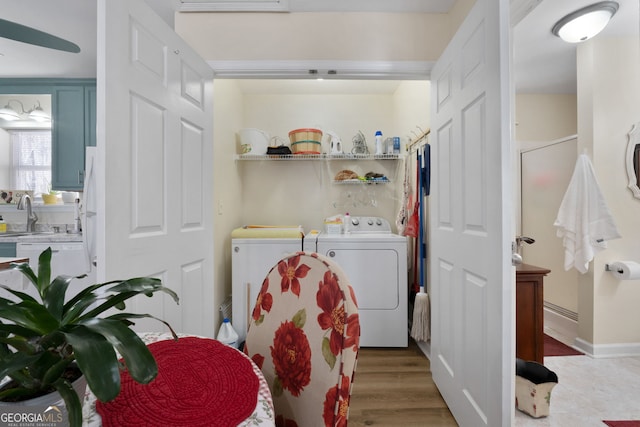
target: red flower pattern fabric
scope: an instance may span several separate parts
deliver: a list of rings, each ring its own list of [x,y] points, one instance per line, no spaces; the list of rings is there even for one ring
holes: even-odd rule
[[[310,269],[309,265],[303,264],[299,266],[300,260],[300,255],[296,255],[278,263],[278,271],[282,277],[281,282],[281,291],[286,292],[290,289],[293,294],[300,296],[300,279],[305,278]]]
[[[262,285],[247,333],[245,351],[262,370],[271,388],[276,416],[276,425],[280,427],[315,426],[347,426],[349,399],[359,346],[360,326],[355,296],[346,276],[342,270],[333,260],[316,253],[299,252],[286,256],[271,269]]]
[[[323,419],[326,426],[347,427],[348,412],[350,399],[350,388],[351,378],[347,376],[342,376],[340,386],[337,385],[329,389],[326,394],[323,408]]]
[[[323,311],[318,316],[318,323],[323,330],[330,330],[329,347],[333,355],[337,355],[342,351],[343,347],[353,347],[358,345],[360,331],[359,322],[359,317],[357,313],[351,315],[347,317],[345,312],[344,297],[338,284],[336,276],[329,271],[324,274],[323,281],[319,283],[319,288],[316,296],[317,304]]]
[[[271,355],[276,373],[282,388],[289,391],[294,396],[299,396],[301,391],[310,383],[311,369],[311,352],[308,340],[304,332],[291,321],[284,321],[275,334],[274,341],[271,347]]]
[[[276,416],[275,423],[276,427],[298,427],[298,425],[294,420],[288,419],[281,415],[277,415],[279,416]]]
[[[252,317],[255,321],[259,321],[263,310],[270,313],[273,303],[273,299],[272,295],[268,292],[269,282],[268,276],[263,282],[261,289],[258,295],[256,305],[255,305],[252,313]]]

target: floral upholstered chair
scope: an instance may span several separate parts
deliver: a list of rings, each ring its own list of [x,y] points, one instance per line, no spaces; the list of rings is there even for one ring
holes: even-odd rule
[[[290,427],[347,426],[350,396],[359,347],[360,327],[355,296],[346,276],[340,267],[330,259],[316,253],[299,252],[287,256],[271,269],[263,283],[250,322],[244,350],[262,370],[271,389],[276,413],[276,426]]]

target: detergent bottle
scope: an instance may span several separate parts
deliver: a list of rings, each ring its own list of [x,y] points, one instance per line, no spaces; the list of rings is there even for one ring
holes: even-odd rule
[[[237,346],[238,335],[231,324],[230,320],[228,318],[224,318],[222,325],[221,325],[217,336],[217,340],[225,344],[233,347]]]

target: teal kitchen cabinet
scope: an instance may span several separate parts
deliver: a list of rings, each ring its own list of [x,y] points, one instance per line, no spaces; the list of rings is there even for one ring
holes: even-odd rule
[[[12,257],[10,258],[16,257],[16,243],[14,242],[0,242],[0,257]]]
[[[54,118],[52,129],[52,188],[56,190],[68,190],[75,191],[82,190],[84,179],[85,146],[95,146],[96,134],[96,88],[95,83],[71,84],[68,84],[56,84],[53,89],[52,104],[52,114]]]
[[[51,185],[54,190],[64,190],[77,191],[82,190],[84,178],[85,146],[96,146],[96,79],[0,79],[0,94],[42,94],[51,96],[52,118],[52,180]]]

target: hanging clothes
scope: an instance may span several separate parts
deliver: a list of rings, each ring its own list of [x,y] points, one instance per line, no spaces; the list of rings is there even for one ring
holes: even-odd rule
[[[582,154],[578,158],[569,186],[564,196],[554,225],[557,229],[557,236],[563,239],[563,245],[565,249],[565,271],[574,267],[583,274],[588,271],[588,265],[596,253],[607,247],[606,241],[621,237],[597,181],[591,162],[586,154]]]

